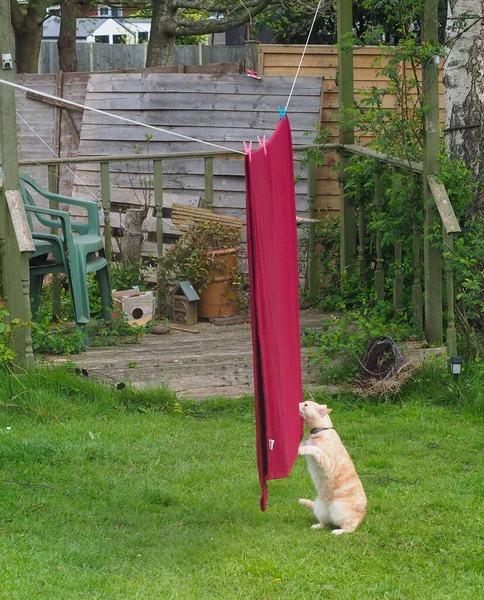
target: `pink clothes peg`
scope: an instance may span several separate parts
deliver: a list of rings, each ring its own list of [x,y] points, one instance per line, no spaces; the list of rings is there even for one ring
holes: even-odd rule
[[[248,142],[250,143],[248,145],[244,140],[243,145],[245,154],[248,155],[250,163],[252,160],[252,141]]]
[[[267,156],[266,138],[265,133],[262,138],[262,141],[261,139],[258,135],[257,138],[259,145],[260,148],[263,148],[265,156],[266,154]]]

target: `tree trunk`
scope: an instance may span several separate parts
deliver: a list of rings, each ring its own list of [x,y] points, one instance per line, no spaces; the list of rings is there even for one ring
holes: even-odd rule
[[[37,73],[43,29],[42,17],[38,14],[36,18],[27,18],[22,19],[20,28],[15,28],[15,44],[17,73]]]
[[[61,7],[61,16],[59,37],[57,43],[60,69],[66,72],[76,72],[78,67],[78,62],[76,50],[76,20],[78,12],[78,0],[64,0]]]
[[[147,209],[128,209],[126,212],[125,226],[123,229],[123,237],[119,240],[119,244],[122,261],[124,268],[133,274],[133,285],[139,284],[139,272],[141,260],[141,249],[143,238],[142,229],[142,225],[147,215]]]
[[[446,116],[445,121],[446,140],[448,149],[452,155],[463,160],[468,168],[474,175],[478,182],[484,175],[484,47],[484,20],[480,19],[468,19],[466,23],[469,29],[455,39],[445,65],[444,76]],[[484,0],[449,0],[448,29],[461,14],[484,16]],[[470,215],[484,214],[484,193],[476,187],[476,191],[470,211]],[[450,40],[456,34],[449,31]]]
[[[159,0],[153,3],[152,21],[151,28],[150,37],[148,45],[146,67],[170,65],[175,45],[176,36],[167,32],[166,24],[172,21],[178,9],[170,7],[170,0]]]

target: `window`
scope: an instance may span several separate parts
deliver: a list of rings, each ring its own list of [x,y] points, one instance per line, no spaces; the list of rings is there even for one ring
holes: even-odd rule
[[[147,32],[138,32],[138,43],[144,43],[148,42],[149,38],[149,33]]]
[[[127,35],[123,34],[115,34],[117,35],[113,35],[113,44],[126,44],[127,42]]]
[[[110,40],[109,39],[109,35],[98,35],[100,36],[95,36],[94,41],[97,43],[104,43],[109,44]]]
[[[107,16],[118,17],[122,17],[123,12],[121,7],[113,7],[105,5],[100,5],[98,8],[98,16],[102,16],[109,17]]]

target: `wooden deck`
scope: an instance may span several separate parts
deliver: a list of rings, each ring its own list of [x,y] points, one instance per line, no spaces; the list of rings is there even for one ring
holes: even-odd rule
[[[201,399],[219,395],[235,397],[253,393],[252,345],[250,324],[223,326],[200,322],[196,327],[201,333],[189,333],[173,330],[167,335],[145,335],[140,344],[88,349],[86,353],[72,358],[79,368],[86,369],[92,377],[111,382],[131,382],[135,387],[150,386],[164,383],[182,397]],[[302,349],[303,383],[314,383],[318,376],[318,367],[310,362],[306,349]],[[318,327],[324,315],[321,311],[305,310],[301,312],[301,327]]]

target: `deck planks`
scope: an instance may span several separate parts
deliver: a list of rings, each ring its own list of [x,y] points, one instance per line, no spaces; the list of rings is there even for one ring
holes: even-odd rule
[[[88,349],[84,355],[71,357],[79,368],[86,369],[92,377],[109,382],[130,381],[136,388],[165,384],[181,397],[202,399],[219,395],[235,397],[253,393],[252,341],[250,323],[223,327],[207,323],[199,323],[196,327],[201,333],[187,333],[173,330],[167,335],[145,335],[140,344]],[[301,355],[303,378],[305,384],[317,382],[320,368],[311,362],[307,349],[302,349]],[[301,316],[301,327],[319,327],[325,315],[321,311],[303,310]],[[64,357],[55,362],[67,361]]]

